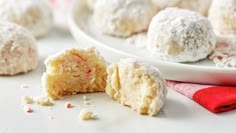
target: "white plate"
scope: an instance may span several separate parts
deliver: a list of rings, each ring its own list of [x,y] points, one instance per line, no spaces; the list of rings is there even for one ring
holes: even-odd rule
[[[84,0],[79,1],[75,1],[75,2],[69,15],[69,24],[71,32],[75,39],[81,44],[88,46],[94,46],[98,49],[108,62],[117,62],[121,58],[125,58],[129,57],[136,58],[156,66],[160,69],[163,75],[166,79],[179,81],[199,83],[206,84],[234,85],[236,85],[236,68],[219,68],[214,66],[213,62],[206,60],[201,61],[194,63],[176,63],[158,60],[159,59],[153,59],[149,57],[149,52],[145,49],[137,47],[133,45],[127,45],[126,39],[119,38],[106,35],[102,34],[96,27],[92,21],[92,15],[91,11],[87,9],[86,5]]]

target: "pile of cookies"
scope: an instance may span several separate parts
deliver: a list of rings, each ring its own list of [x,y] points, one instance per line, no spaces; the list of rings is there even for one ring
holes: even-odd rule
[[[225,50],[221,51],[221,56],[218,54],[222,45],[222,41],[233,47],[232,44],[226,42],[234,42],[236,30],[236,0],[228,0],[224,1],[220,0],[111,0],[87,0],[87,5],[93,12],[93,20],[99,30],[105,34],[117,37],[126,38],[142,32],[147,32],[147,42],[146,47],[152,54],[152,59],[160,59],[175,62],[195,62],[206,58],[210,55],[215,54],[209,58],[216,62],[216,59],[227,60],[223,58],[235,56],[235,52],[233,53],[229,51],[231,53],[224,54]],[[236,67],[236,61],[235,64],[231,63],[223,65],[223,67]]]

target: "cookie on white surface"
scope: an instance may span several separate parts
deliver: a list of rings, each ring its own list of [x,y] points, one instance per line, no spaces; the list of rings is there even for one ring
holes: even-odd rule
[[[166,9],[158,13],[152,20],[149,27],[148,34],[148,46],[149,50],[153,52],[153,58],[159,58],[165,60],[176,62],[192,62],[200,60],[206,58],[212,51],[215,47],[215,36],[209,21],[205,17],[198,13],[191,11],[183,9],[175,8],[166,8]]]
[[[94,21],[99,30],[104,33],[107,34],[120,37],[127,37],[133,34],[141,32],[146,31],[153,16],[156,14],[157,10],[151,3],[149,0],[98,0],[95,5],[94,10]]]
[[[107,85],[105,90],[107,94],[117,101],[123,105],[129,106],[140,114],[146,115],[150,115],[152,116],[157,114],[163,106],[165,104],[167,91],[165,81],[162,77],[158,69],[154,67],[144,63],[139,62],[133,59],[123,59],[118,63],[110,65],[107,70],[108,74]]]
[[[46,34],[50,29],[52,25],[52,12],[50,8],[44,0],[1,0],[0,3],[0,21],[7,21],[15,23],[20,25],[32,32],[35,37],[40,37]]]
[[[79,118],[82,120],[86,120],[84,121],[88,120],[92,120],[95,119],[95,116],[92,111],[89,111],[89,110],[85,108],[86,109],[81,110],[79,114]]]
[[[106,64],[104,60],[96,50],[95,48],[90,48],[85,50],[72,48],[63,51],[57,54],[46,59],[45,63],[46,67],[46,71],[42,78],[42,83],[43,89],[45,89],[49,97],[53,99],[59,99],[61,96],[66,95],[76,94],[82,92],[99,92],[104,91],[106,84],[107,73],[106,72]]]
[[[32,104],[34,102],[32,97],[28,96],[22,96],[22,103],[25,104]]]
[[[216,34],[219,35],[224,35],[229,34],[236,35],[236,0],[213,0],[212,4],[209,10],[209,20],[211,23]]]
[[[44,96],[36,96],[38,97],[34,97],[34,101],[39,105],[44,106],[52,106],[53,104],[53,103],[48,97]]]
[[[14,75],[22,73],[25,73],[36,68],[39,62],[37,49],[36,46],[36,42],[34,38],[30,32],[29,32],[24,28],[18,25],[7,22],[0,22],[0,75]]]
[[[162,9],[164,9],[170,7],[177,7],[187,9],[201,13],[203,15],[207,16],[208,12],[208,10],[210,6],[212,0],[152,0],[155,6],[160,7]]]

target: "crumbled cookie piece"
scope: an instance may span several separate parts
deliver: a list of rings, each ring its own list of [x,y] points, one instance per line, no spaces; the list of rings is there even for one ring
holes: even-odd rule
[[[29,88],[29,85],[25,84],[21,84],[20,88]]]
[[[43,106],[52,106],[53,104],[51,100],[47,97],[41,96],[37,96],[39,97],[35,97],[34,99],[37,104]]]
[[[83,100],[89,100],[89,99],[85,94],[83,97]]]
[[[82,120],[91,120],[95,118],[94,114],[92,113],[94,112],[92,112],[87,109],[84,109],[80,111],[79,118]]]
[[[73,108],[73,106],[70,102],[66,102],[65,104],[65,108],[69,109],[72,108]]]
[[[32,97],[28,96],[22,96],[22,103],[25,104],[32,104],[34,102]]]
[[[92,104],[88,101],[84,101],[84,103],[83,101],[84,105],[88,105]]]
[[[28,113],[32,113],[33,111],[31,108],[25,105],[23,107],[24,111]]]

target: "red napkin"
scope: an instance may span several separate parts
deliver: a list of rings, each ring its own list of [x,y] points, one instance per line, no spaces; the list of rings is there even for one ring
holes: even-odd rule
[[[187,83],[184,83],[172,81],[167,81],[167,86],[180,93],[192,99],[210,111],[214,113],[226,112],[227,111],[234,109],[236,109],[236,87],[217,86],[203,85]]]

